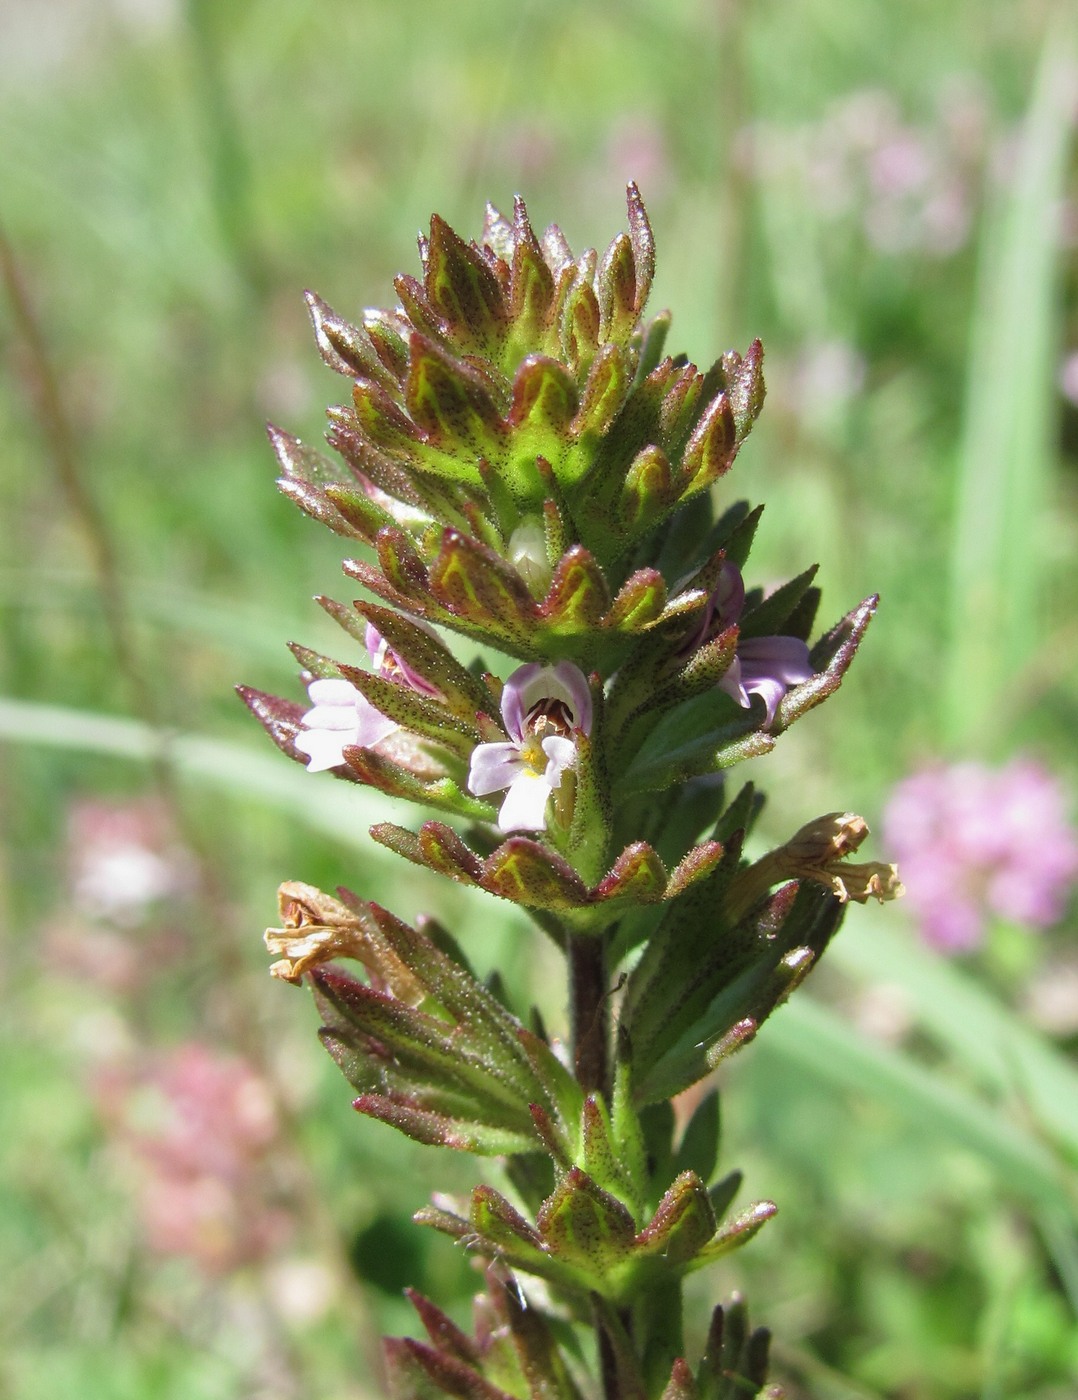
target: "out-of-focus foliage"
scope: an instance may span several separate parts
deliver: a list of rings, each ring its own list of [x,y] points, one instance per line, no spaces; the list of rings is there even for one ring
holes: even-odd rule
[[[336,629],[306,597],[340,589],[337,544],[275,494],[265,418],[313,442],[338,387],[315,353],[300,292],[312,286],[346,316],[389,299],[389,279],[432,211],[477,234],[484,204],[524,193],[538,225],[556,217],[576,246],[603,241],[620,220],[626,180],[640,182],[660,251],[652,307],[673,307],[677,345],[698,360],[762,337],[768,404],[739,463],[743,491],[768,502],[753,560],[776,579],[818,557],[832,616],[878,589],[881,615],[843,694],[766,758],[768,787],[797,797],[761,817],[762,842],[841,802],[879,817],[893,784],[929,761],[1033,759],[1072,786],[1076,780],[1075,503],[1078,319],[1075,53],[1064,6],[1003,0],[772,3],[486,4],[168,0],[1,0],[0,224],[46,340],[72,439],[58,460],[40,405],[40,365],[8,300],[0,314],[0,677],[4,1028],[0,1032],[0,1391],[16,1398],[377,1396],[376,1332],[415,1330],[403,1286],[444,1301],[459,1324],[482,1281],[461,1248],[408,1224],[432,1187],[412,1144],[349,1112],[293,996],[267,980],[258,939],[280,878],[350,885],[412,917],[430,909],[557,1028],[547,954],[508,907],[354,843],[394,805],[274,761],[230,693],[240,678],[301,700],[285,639],[336,646]],[[997,924],[972,962],[944,967],[868,913],[848,923],[815,983],[819,1005],[784,1011],[724,1075],[725,1159],[738,1161],[783,1213],[725,1272],[776,1335],[776,1366],[792,1396],[1065,1400],[1078,1367],[1072,1050],[1078,1042],[1074,917],[1038,935]],[[469,1164],[443,1154],[437,1187],[465,1191]],[[152,719],[186,735],[153,763]],[[119,586],[101,588],[106,535]],[[713,1297],[697,1297],[700,1341]]]

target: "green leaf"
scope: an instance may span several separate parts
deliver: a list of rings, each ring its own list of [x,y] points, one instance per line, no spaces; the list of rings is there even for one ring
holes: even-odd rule
[[[602,625],[609,630],[632,633],[646,630],[660,618],[666,605],[667,595],[665,580],[657,570],[650,568],[642,568],[630,575],[614,599],[606,615],[602,620]]]
[[[679,1174],[688,1171],[694,1172],[706,1185],[714,1173],[718,1158],[720,1130],[720,1104],[718,1090],[712,1089],[701,1100],[686,1128],[674,1160],[674,1170]]]
[[[583,1171],[573,1166],[566,1174],[552,1196],[545,1201],[537,1216],[537,1223],[545,1245],[557,1258],[590,1277],[594,1288],[601,1293],[607,1293],[606,1279],[611,1270],[626,1259],[632,1246],[636,1230],[632,1217],[623,1203],[610,1193],[603,1190]]]
[[[756,606],[746,610],[739,622],[739,634],[745,638],[782,634],[790,635],[785,625],[799,605],[818,571],[818,565],[814,565],[772,592]]]

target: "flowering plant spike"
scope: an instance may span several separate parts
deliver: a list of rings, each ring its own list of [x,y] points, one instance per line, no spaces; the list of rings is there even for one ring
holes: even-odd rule
[[[421,916],[412,924],[344,889],[336,899],[295,880],[281,886],[281,927],[266,932],[277,976],[311,985],[323,1022],[322,1040],[358,1094],[354,1107],[419,1141],[501,1159],[503,1181],[418,1211],[416,1218],[466,1247],[486,1273],[470,1336],[418,1293],[412,1297],[425,1337],[386,1343],[387,1380],[394,1396],[726,1398],[766,1393],[767,1332],[748,1329],[743,1302],[716,1308],[702,1358],[694,1362],[681,1323],[681,1280],[747,1242],[776,1210],[767,1200],[734,1205],[740,1174],[717,1175],[717,1098],[707,1094],[678,1144],[667,1102],[749,1041],[822,955],[849,903],[901,892],[893,865],[846,863],[867,833],[855,813],[828,814],[751,864],[743,851],[760,803],[750,786],[728,791],[725,770],[770,750],[795,720],[836,691],[876,608],[871,597],[812,640],[818,597],[811,569],[767,593],[753,583],[748,556],[761,513],[730,497],[725,480],[763,404],[762,346],[728,352],[706,369],[663,353],[670,317],[644,315],[656,256],[643,201],[628,187],[628,233],[576,257],[557,225],[537,235],[519,198],[510,218],[489,207],[480,239],[467,243],[436,215],[420,244],[421,276],[396,279],[397,305],[348,323],[315,294],[307,296],[319,351],[347,385],[346,403],[329,410],[330,457],[271,427],[285,495],[353,544],[343,570],[361,596],[353,603],[318,599],[346,633],[337,659],[295,645],[305,698],[240,691],[277,746],[298,762],[426,808],[413,824],[379,823],[370,836],[408,861],[525,909],[566,957],[566,1036],[556,1036],[469,971],[467,942]],[[465,666],[452,650],[454,635],[490,657]],[[564,1347],[566,1322],[594,1335],[592,1348]]]

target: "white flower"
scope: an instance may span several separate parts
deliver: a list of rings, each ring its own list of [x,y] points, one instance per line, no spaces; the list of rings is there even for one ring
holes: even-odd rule
[[[576,748],[572,735],[577,732],[590,733],[592,714],[591,697],[586,677],[573,663],[561,662],[551,668],[532,663],[519,668],[504,685],[500,708],[509,742],[478,744],[472,755],[467,788],[477,796],[507,789],[498,817],[498,825],[503,832],[545,829],[547,800],[560,786],[564,773],[575,764]]]
[[[295,739],[294,748],[308,756],[307,771],[315,772],[340,767],[344,762],[345,747],[373,747],[397,731],[402,726],[381,713],[349,682],[339,677],[313,680],[308,686],[308,695],[314,706],[301,717],[304,729]],[[392,648],[373,625],[368,624],[365,633],[365,646],[372,657],[374,674],[427,696],[437,696],[437,689],[427,681]],[[434,631],[421,620],[417,625],[434,637]]]
[[[318,772],[341,766],[344,762],[344,748],[353,746],[372,747],[396,731],[400,726],[374,708],[350,682],[339,677],[313,680],[308,687],[308,695],[314,706],[301,717],[304,728],[294,740],[295,749],[308,756],[307,771]]]

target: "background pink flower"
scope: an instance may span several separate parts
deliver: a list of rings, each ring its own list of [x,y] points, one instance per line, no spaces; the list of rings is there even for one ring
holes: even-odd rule
[[[975,762],[926,768],[897,785],[884,813],[884,843],[901,867],[908,905],[926,941],[944,951],[959,952],[975,949],[983,940],[987,921],[993,917],[1031,928],[1045,928],[1059,921],[1078,873],[1078,837],[1068,817],[1063,789],[1056,778],[1032,761],[1018,759],[999,769]]]
[[[218,1275],[265,1257],[291,1233],[291,1218],[275,1201],[269,1158],[280,1131],[272,1095],[266,1081],[241,1059],[192,1041],[134,1064],[117,1067],[102,1075],[96,1087],[100,1110],[114,1142],[131,1167],[139,1213],[148,1245],[159,1254],[186,1256],[207,1274]]]

